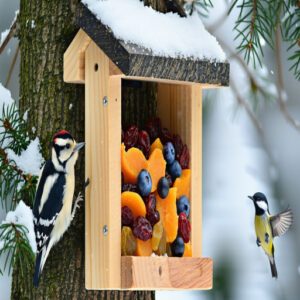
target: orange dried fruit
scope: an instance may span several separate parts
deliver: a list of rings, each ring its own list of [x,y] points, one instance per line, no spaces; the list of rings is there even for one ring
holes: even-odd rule
[[[174,188],[170,188],[168,196],[164,199],[161,199],[157,193],[156,197],[157,201],[156,207],[160,214],[160,218],[163,224],[166,234],[166,239],[168,243],[172,243],[176,238],[178,230],[178,218],[177,213],[176,202],[177,188],[172,187]]]
[[[140,195],[138,193],[127,191],[126,191],[121,194],[121,203],[122,207],[125,206],[129,207],[135,219],[136,218],[139,216],[141,216],[145,217],[146,213],[146,207],[144,202]]]
[[[138,175],[142,169],[146,169],[147,165],[147,161],[143,153],[140,149],[134,147],[130,148],[127,152],[125,149],[124,143],[122,143],[121,148],[121,168],[124,178],[124,182],[127,183],[136,184]]]
[[[166,168],[166,162],[163,156],[162,150],[157,148],[155,148],[153,152],[151,154],[148,160],[147,169],[151,176],[152,182],[152,187],[151,192],[152,192],[156,191],[158,182],[160,178],[165,176]]]
[[[185,247],[183,257],[192,257],[192,247],[190,241],[189,243],[185,243]]]
[[[150,154],[157,148],[161,150],[163,150],[163,144],[162,144],[160,139],[159,138],[155,138],[157,139],[151,144],[150,153]]]
[[[146,241],[140,240],[141,239],[136,239],[137,243],[136,254],[138,256],[150,256],[152,253],[152,248],[151,239],[150,239]]]
[[[191,170],[189,169],[186,169],[182,170],[182,175],[178,178],[175,181],[173,186],[177,188],[177,199],[184,195],[188,197],[189,199],[190,195],[190,188],[191,174]]]

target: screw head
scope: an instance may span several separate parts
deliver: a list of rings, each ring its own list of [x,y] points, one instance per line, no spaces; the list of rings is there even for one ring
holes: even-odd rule
[[[105,225],[103,227],[103,232],[104,236],[107,236],[108,232],[108,227],[109,226]]]
[[[108,98],[109,97],[105,96],[103,98],[103,104],[105,107],[108,103]]]

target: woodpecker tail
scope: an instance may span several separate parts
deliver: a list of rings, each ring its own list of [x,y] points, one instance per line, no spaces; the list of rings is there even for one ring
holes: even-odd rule
[[[41,267],[40,268],[41,264],[42,252],[38,252],[36,257],[35,266],[35,270],[33,279],[33,283],[35,287],[38,287],[39,283],[39,279],[40,275]]]
[[[270,264],[272,276],[274,278],[278,278],[277,268],[276,267],[274,256],[270,257],[269,258]]]

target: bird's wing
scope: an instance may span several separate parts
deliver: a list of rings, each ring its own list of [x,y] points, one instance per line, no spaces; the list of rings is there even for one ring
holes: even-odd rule
[[[292,225],[293,219],[293,215],[291,209],[290,210],[289,208],[284,211],[276,215],[270,217],[270,222],[272,230],[273,237],[280,236],[284,234],[290,227]]]
[[[40,183],[37,190],[33,213],[34,215],[34,224],[36,237],[37,249],[39,252],[47,242],[51,233],[58,215],[62,208],[63,204],[65,177],[62,173],[55,176],[55,181],[52,186],[48,184],[49,174],[53,175],[52,174],[52,167],[46,164],[43,171],[43,173],[41,176]],[[48,194],[47,201],[43,203],[43,195]],[[48,189],[47,193],[44,192]]]

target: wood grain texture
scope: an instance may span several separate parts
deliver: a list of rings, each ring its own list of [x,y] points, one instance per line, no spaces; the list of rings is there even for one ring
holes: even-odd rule
[[[141,289],[145,290],[158,289],[212,289],[212,260],[209,258],[186,258],[164,257],[142,257],[126,256],[122,258],[122,289],[132,289],[137,290]]]
[[[190,151],[191,185],[191,221],[192,231],[191,236],[193,257],[201,257],[202,247],[202,93],[201,84],[185,85],[158,83],[157,113],[161,120],[163,126],[167,128],[173,133],[180,135],[184,143],[186,143]]]
[[[81,29],[80,29],[65,52],[64,55],[64,81],[70,83],[77,83],[84,84],[85,76],[85,52],[88,46],[92,39]]]
[[[129,76],[144,77],[170,80],[185,81],[207,84],[229,86],[229,63],[213,61],[176,58],[155,56],[151,51],[135,44],[125,42],[116,38],[111,29],[101,23],[85,5],[79,3],[76,20],[78,26],[83,29],[124,74]]]
[[[109,76],[109,60],[93,41],[86,50],[85,63],[86,72],[85,87],[85,101],[86,115],[85,119],[86,159],[86,178],[91,179],[86,191],[85,205],[86,245],[85,253],[86,285],[86,289],[115,289],[120,288],[120,267],[121,263],[120,240],[121,217],[120,210],[115,208],[120,207],[121,173],[120,159],[121,127],[121,76]],[[103,229],[106,224],[108,229],[107,235],[103,234]],[[104,97],[107,97],[108,103],[103,102]]]

